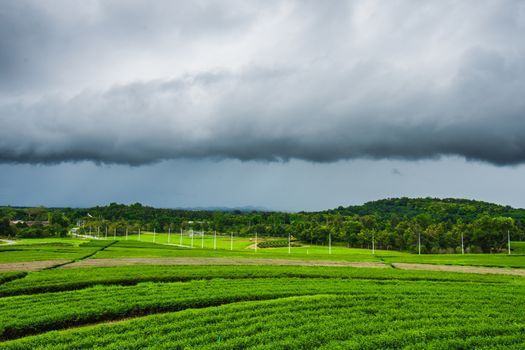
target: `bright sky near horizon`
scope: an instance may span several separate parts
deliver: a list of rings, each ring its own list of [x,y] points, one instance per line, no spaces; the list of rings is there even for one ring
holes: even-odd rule
[[[138,202],[161,207],[257,206],[282,210],[318,210],[388,197],[419,196],[472,198],[525,208],[525,97],[525,2],[516,0],[412,1],[184,1],[48,0],[42,1],[6,0],[0,10],[0,205],[88,206],[113,202]]]

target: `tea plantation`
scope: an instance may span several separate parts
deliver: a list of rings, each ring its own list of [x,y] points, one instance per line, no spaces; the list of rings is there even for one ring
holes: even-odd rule
[[[386,263],[384,268],[267,265],[263,266],[238,264],[230,266],[210,265],[156,265],[153,257],[148,265],[120,266],[117,258],[113,267],[75,267],[74,261],[96,260],[99,253],[106,257],[120,242],[94,241],[79,243],[64,252],[54,246],[55,253],[74,257],[71,263],[35,271],[0,272],[0,349],[248,349],[422,349],[525,349],[525,277],[519,276],[433,271],[399,270]],[[157,246],[150,243],[142,245],[144,256],[151,256],[153,250],[170,250],[169,246]],[[189,258],[187,250],[172,248],[173,253]],[[139,249],[137,245],[121,242],[122,249]],[[29,247],[23,245],[18,252],[27,257]],[[52,255],[43,245],[39,254]],[[227,250],[220,252],[225,258],[228,254]]]

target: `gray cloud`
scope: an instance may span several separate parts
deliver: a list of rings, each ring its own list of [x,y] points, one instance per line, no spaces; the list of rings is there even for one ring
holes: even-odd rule
[[[392,168],[391,173],[391,174],[400,176],[404,175],[396,168]]]
[[[396,3],[356,2],[325,3],[309,2],[230,4],[203,2],[200,6],[180,5],[152,10],[140,3],[102,2],[79,27],[73,19],[64,20],[59,12],[26,4],[13,6],[1,14],[3,26],[13,31],[0,31],[0,74],[5,77],[0,95],[0,161],[10,163],[55,163],[87,160],[96,162],[138,165],[179,158],[203,158],[275,161],[294,159],[322,162],[359,158],[417,160],[451,155],[503,165],[525,163],[525,98],[525,47],[519,35],[525,28],[525,5],[520,1],[482,2],[419,2],[403,1]],[[119,70],[119,63],[133,68],[128,79],[117,76],[108,82],[104,78]],[[22,21],[21,10],[27,8],[40,34],[29,35],[35,27]],[[152,65],[136,58],[152,50]],[[75,50],[59,49],[64,36]],[[163,58],[161,71],[155,70],[156,55]],[[215,64],[214,57],[225,62],[235,61],[233,65]],[[69,73],[58,79],[63,66]],[[23,57],[30,57],[39,62],[24,62]],[[171,71],[170,61],[181,67]],[[94,70],[92,60],[101,57]],[[170,13],[180,13],[170,20]]]

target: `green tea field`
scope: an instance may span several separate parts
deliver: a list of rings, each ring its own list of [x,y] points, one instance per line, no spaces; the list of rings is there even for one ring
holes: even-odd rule
[[[229,237],[221,237],[215,248],[201,248],[194,240],[194,248],[189,248],[128,239],[89,240],[73,239],[23,241],[0,247],[0,349],[193,349],[387,349],[402,348],[469,349],[473,348],[500,349],[525,348],[525,268],[525,256],[500,254],[418,255],[397,252],[333,247],[331,254],[322,246],[282,248],[260,248],[256,252],[250,239],[234,239],[233,251]],[[429,268],[423,270],[410,269],[413,263]],[[435,271],[436,267],[448,267],[458,271]],[[466,274],[465,268],[478,269]],[[208,236],[203,243],[213,243]],[[162,243],[163,235],[156,237]]]

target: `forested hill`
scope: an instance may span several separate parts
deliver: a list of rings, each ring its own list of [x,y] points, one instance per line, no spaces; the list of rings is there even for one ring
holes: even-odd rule
[[[238,236],[252,236],[291,237],[303,242],[326,244],[329,240],[353,247],[369,247],[373,240],[377,248],[416,251],[421,240],[421,252],[443,253],[462,252],[461,241],[467,252],[501,252],[505,250],[509,234],[515,240],[525,240],[525,210],[478,201],[460,199],[396,198],[369,202],[359,206],[341,207],[329,211],[292,213],[274,212],[245,212],[197,211],[153,208],[136,203],[131,205],[112,203],[108,206],[88,208],[26,208],[0,207],[0,236],[25,238],[34,237],[65,236],[69,230],[77,226],[81,233],[111,231],[117,236],[129,232],[148,231],[163,232],[185,230],[216,231],[220,233],[234,233]]]
[[[510,217],[514,219],[519,226],[525,227],[525,209],[519,209],[475,200],[448,198],[444,199],[434,198],[411,198],[404,197],[400,198],[391,198],[368,202],[362,205],[348,206],[322,212],[324,213],[345,215],[343,216],[355,215],[360,216],[373,215],[382,221],[385,220],[392,220],[411,219],[421,215],[430,215],[435,222],[442,222],[455,223],[460,219],[465,223],[470,223],[483,215]]]

